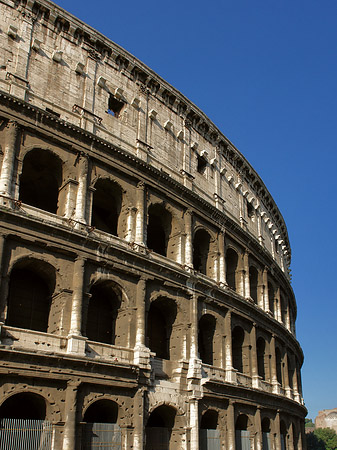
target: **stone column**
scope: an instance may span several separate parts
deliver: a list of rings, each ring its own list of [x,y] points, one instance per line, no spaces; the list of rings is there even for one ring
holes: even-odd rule
[[[278,409],[275,418],[275,450],[281,450],[281,439],[280,420],[280,412]]]
[[[193,253],[192,232],[192,224],[193,212],[190,210],[186,210],[184,214],[185,233],[186,237],[185,242],[185,265],[189,268],[193,268]]]
[[[225,249],[224,234],[225,234],[222,230],[219,235],[219,282],[222,287],[227,285],[226,278],[226,268]]]
[[[13,175],[15,162],[17,142],[19,134],[20,129],[17,122],[10,120],[7,125],[6,130],[6,141],[5,145],[0,177],[0,197],[2,205],[9,205],[7,197],[11,198],[12,196]]]
[[[70,380],[67,384],[65,405],[65,409],[66,413],[65,420],[63,442],[63,450],[74,450],[76,447],[76,422],[77,400],[77,394],[80,382],[76,380]]]
[[[76,201],[75,214],[74,219],[82,224],[87,224],[86,208],[87,202],[88,180],[88,175],[89,165],[88,156],[84,154],[80,154],[78,161],[78,183]]]
[[[257,408],[255,414],[255,422],[256,442],[256,446],[255,450],[262,450],[262,437],[261,418],[261,413],[260,406],[257,406]]]
[[[143,277],[141,277],[138,282],[136,292],[136,307],[137,311],[136,320],[136,343],[134,351],[134,363],[139,366],[143,368],[147,368],[150,363],[150,352],[146,345],[146,328],[145,324],[146,306],[146,279]]]
[[[273,393],[279,394],[279,384],[277,380],[276,357],[275,337],[274,333],[271,338],[270,346],[271,360],[271,381]]]
[[[232,314],[231,310],[228,310],[225,317],[225,359],[226,381],[229,382],[236,382],[235,370],[233,372],[232,353],[232,322],[231,318]]]
[[[296,359],[295,355],[292,355],[294,371],[293,380],[293,386],[294,400],[298,401],[299,403],[300,399],[299,389],[298,382],[298,368]]]
[[[190,450],[199,450],[199,430],[198,409],[198,400],[194,398],[190,400],[190,428],[191,432],[190,437]]]
[[[131,206],[127,208],[128,213],[127,222],[127,229],[125,235],[125,239],[129,242],[134,242],[135,238],[135,228],[137,209],[136,207]]]
[[[134,450],[143,450],[144,438],[144,431],[145,427],[144,420],[144,397],[145,393],[144,388],[140,388],[137,392],[135,396],[134,405],[134,425],[135,423],[134,430]]]
[[[234,404],[233,400],[229,400],[229,402],[227,410],[227,449],[230,450],[235,450],[236,448],[235,435],[235,423],[234,408]]]
[[[249,269],[249,253],[247,249],[244,254],[243,260],[244,264],[244,274],[245,292],[245,296],[246,298],[250,298],[251,294],[250,293],[250,288]]]
[[[146,225],[145,220],[145,194],[146,188],[145,183],[141,181],[137,186],[137,206],[136,223],[135,238],[135,242],[141,246],[145,246],[146,238],[146,233],[145,229]]]
[[[284,385],[285,393],[287,397],[291,398],[291,389],[289,383],[289,379],[288,360],[288,355],[286,350],[283,357],[284,371]]]
[[[6,236],[4,235],[0,235],[0,294],[1,292],[0,299],[0,323],[4,323],[6,318],[7,308],[7,295],[8,297],[7,289],[4,282],[5,281],[3,277],[4,271],[3,263],[4,261],[4,255],[6,240]]]
[[[264,311],[268,312],[270,310],[269,305],[268,285],[268,269],[265,267],[263,271],[263,276],[262,274],[263,282],[263,303]]]
[[[285,324],[287,329],[290,331],[291,331],[290,314],[289,299],[287,299],[286,301],[285,310],[286,308],[285,318],[286,324]]]
[[[278,285],[277,284],[274,295],[275,299],[275,302],[277,306],[277,308],[275,311],[275,318],[280,322],[282,322],[281,305],[280,290],[280,286]]]
[[[137,317],[136,346],[145,346],[145,313],[146,291],[146,279],[142,277],[138,280],[137,289],[137,295],[136,299],[137,309]]]
[[[73,276],[73,290],[71,314],[70,325],[70,329],[68,339],[68,353],[85,354],[85,342],[86,338],[81,336],[82,322],[83,291],[84,285],[84,279],[85,259],[81,256],[77,256],[74,263]]]
[[[255,388],[259,388],[259,384],[258,365],[257,358],[256,337],[256,323],[253,323],[250,336],[251,346],[251,368],[252,382],[252,386]]]
[[[196,380],[201,380],[201,362],[199,358],[198,351],[198,298],[196,292],[195,292],[193,283],[191,283],[189,293],[191,297],[190,306],[190,356],[188,374],[187,376],[190,380],[190,386],[194,391],[199,388],[196,384]]]

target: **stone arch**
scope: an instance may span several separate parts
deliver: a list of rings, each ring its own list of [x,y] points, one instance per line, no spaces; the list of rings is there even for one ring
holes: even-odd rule
[[[289,447],[288,442],[288,428],[285,421],[281,419],[280,424],[280,431],[279,429],[281,440],[281,450],[288,450]]]
[[[56,284],[56,268],[44,259],[27,256],[21,257],[12,262],[9,274],[8,293],[7,298],[6,325],[22,328],[31,329],[37,331],[48,332],[50,325],[51,300],[55,290]]]
[[[121,212],[123,200],[123,196],[125,193],[120,184],[116,181],[109,177],[97,177],[93,185],[94,191],[93,196],[91,216],[91,225],[99,230],[106,232],[113,235],[118,236],[119,224],[119,217]]]
[[[57,214],[59,209],[59,191],[62,185],[63,179],[63,161],[58,154],[48,148],[34,147],[26,152],[23,158],[22,167],[19,183],[19,200],[25,203],[35,207],[52,213]]]
[[[199,431],[199,436],[200,448],[205,449],[211,448],[220,450],[221,446],[220,441],[219,416],[219,412],[214,409],[207,409],[201,417]]]
[[[117,402],[105,396],[97,399],[97,398],[88,405],[83,413],[81,439],[83,448],[92,448],[101,447],[106,448],[110,447],[111,443],[115,444],[117,448],[121,448],[122,438],[121,428],[119,424],[120,414],[120,409]]]
[[[202,227],[198,227],[194,232],[193,239],[193,266],[195,270],[200,272],[208,276],[212,276],[212,274],[209,266],[210,264],[210,257],[211,243],[212,237],[210,233],[206,229]]]
[[[45,412],[43,420],[47,419],[52,422],[56,423],[62,420],[60,409],[52,395],[48,392],[48,398],[47,400],[46,395],[42,392],[42,388],[38,388],[33,386],[28,386],[26,387],[16,388],[12,390],[9,393],[3,392],[1,405],[0,406],[0,418],[5,418],[5,416],[1,414],[1,409],[4,404],[12,398],[19,396],[24,396],[24,404],[29,400],[29,396],[33,396],[36,398],[42,399],[45,403]],[[25,408],[19,412],[22,416]]]
[[[183,418],[186,415],[178,407],[170,402],[162,402],[155,405],[149,412],[146,423],[145,431],[146,439],[145,450],[151,450],[155,448],[160,444],[163,450],[176,450],[177,448],[181,448],[182,436],[186,424]]]
[[[237,370],[239,373],[243,373],[244,371],[243,353],[243,349],[245,337],[245,333],[243,328],[239,326],[235,326],[232,331],[232,360],[233,368]]]
[[[120,285],[108,277],[96,277],[95,281],[91,283],[89,291],[89,299],[87,305],[84,323],[83,332],[90,340],[109,344],[113,345],[126,346],[129,338],[128,333],[128,329],[127,316],[121,314],[121,310],[126,308],[125,300],[128,299]]]
[[[248,415],[243,413],[239,413],[236,418],[235,425],[236,450],[243,450],[247,448],[251,448],[251,444],[250,440],[251,436],[252,423]]]
[[[216,319],[213,314],[206,313],[199,318],[198,337],[198,342],[199,356],[203,363],[213,365],[214,363],[215,341],[214,342],[216,327]]]
[[[274,283],[271,281],[269,275],[268,278],[268,291],[269,309],[270,312],[274,317],[276,313],[275,308],[275,304],[276,300],[275,296],[276,290]]]
[[[168,256],[168,250],[170,237],[172,234],[172,223],[173,219],[172,214],[166,206],[164,202],[160,203],[159,202],[150,204],[148,208],[147,235],[147,247],[151,250],[163,256]]]
[[[279,347],[277,345],[275,351],[276,368],[276,372],[277,380],[281,387],[282,385],[283,387],[283,368],[282,357],[282,353]]]
[[[271,422],[268,416],[263,418],[261,418],[261,422],[262,440],[262,450],[269,450],[272,448],[271,441]]]
[[[231,247],[227,248],[225,260],[226,260],[226,280],[228,285],[232,290],[236,291],[237,289],[237,281],[238,259],[238,255],[237,251],[234,248]]]
[[[266,347],[266,342],[264,338],[260,336],[257,340],[256,345],[257,356],[258,370],[258,375],[264,380],[268,379],[267,378],[267,374]]]
[[[151,301],[147,316],[147,344],[151,351],[155,352],[157,357],[168,360],[173,356],[171,351],[172,347],[171,342],[173,325],[177,317],[178,309],[176,301],[172,298],[160,295],[161,296],[155,296]]]
[[[258,272],[257,268],[253,265],[250,265],[249,270],[249,280],[250,292],[250,296],[253,300],[255,304],[258,304]]]

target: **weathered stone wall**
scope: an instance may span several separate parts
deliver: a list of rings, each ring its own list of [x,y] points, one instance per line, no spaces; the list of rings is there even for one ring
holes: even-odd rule
[[[337,408],[333,408],[335,409],[325,410],[319,411],[318,415],[315,419],[315,427],[318,428],[331,428],[335,430],[337,433]]]
[[[0,70],[0,316],[1,387],[0,419],[11,418],[22,408],[22,417],[50,421],[53,428],[53,448],[79,449],[86,438],[86,424],[110,422],[121,434],[121,449],[148,449],[159,428],[169,435],[169,449],[198,450],[206,433],[215,434],[221,448],[235,449],[235,436],[243,431],[248,433],[252,450],[260,450],[267,433],[273,448],[281,450],[282,438],[290,450],[302,449],[304,411],[300,373],[303,355],[295,334],[296,304],[289,278],[290,250],[285,224],[272,198],[253,168],[198,108],[134,57],[49,1],[1,1],[0,29],[1,61]]]

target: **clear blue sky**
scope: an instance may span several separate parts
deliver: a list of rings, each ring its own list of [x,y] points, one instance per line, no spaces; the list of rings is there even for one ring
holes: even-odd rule
[[[297,335],[306,356],[302,372],[305,402],[309,412],[308,417],[314,418],[319,410],[337,407],[337,286],[336,240],[337,221],[336,132],[337,110],[337,0],[224,0],[203,2],[196,0],[161,2],[150,0],[143,2],[132,0],[121,2],[106,0],[94,1],[82,0],[56,0],[58,4],[123,47],[145,63],[184,94],[208,115],[219,128],[242,152],[261,176],[278,205],[286,221],[293,253],[292,264],[293,284],[298,306]]]

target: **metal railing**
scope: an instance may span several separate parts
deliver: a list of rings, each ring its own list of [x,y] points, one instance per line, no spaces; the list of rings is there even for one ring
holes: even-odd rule
[[[1,450],[51,450],[52,438],[52,425],[50,422],[41,420],[17,419],[4,418],[0,420],[0,446]]]

